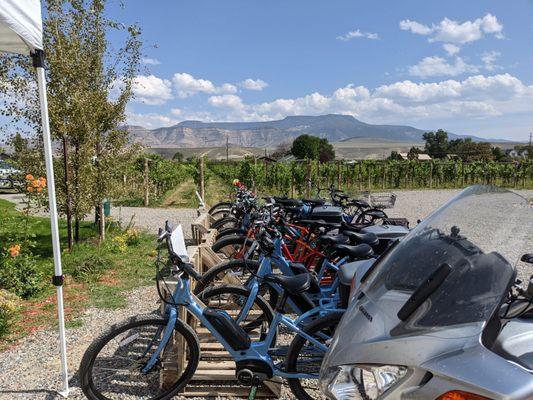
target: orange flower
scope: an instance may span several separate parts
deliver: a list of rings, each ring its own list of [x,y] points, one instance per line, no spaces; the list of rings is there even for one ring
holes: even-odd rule
[[[36,179],[32,181],[32,185],[35,189],[36,188],[40,186],[40,181]]]
[[[34,189],[32,186],[28,186],[27,189],[28,192],[31,193],[35,190]]]
[[[42,177],[39,178],[40,184],[43,188],[44,187],[46,186],[46,182],[47,184],[46,178]]]
[[[42,193],[43,191],[43,187],[38,187],[37,190],[38,193]]]
[[[17,257],[20,253],[20,245],[17,244],[17,245],[10,246],[8,250],[11,257]]]
[[[34,179],[33,175],[29,174],[26,175],[26,180],[30,181],[34,180]]]

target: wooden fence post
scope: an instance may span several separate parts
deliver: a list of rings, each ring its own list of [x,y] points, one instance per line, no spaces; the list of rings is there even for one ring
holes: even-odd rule
[[[306,180],[306,197],[309,198],[310,198],[311,188],[311,160],[309,159],[307,159],[307,163]]]
[[[339,159],[337,162],[337,188],[339,188],[340,190],[341,184],[341,163]]]
[[[199,167],[200,171],[199,170],[200,178],[200,198],[201,196],[203,202],[205,203],[205,174],[204,170],[205,166],[204,163],[204,159],[203,155],[200,159],[200,163]]]
[[[144,158],[144,205],[145,207],[149,205],[149,182],[148,175],[149,173],[148,158]]]
[[[358,164],[358,188],[360,192],[362,189],[362,161],[359,161]]]

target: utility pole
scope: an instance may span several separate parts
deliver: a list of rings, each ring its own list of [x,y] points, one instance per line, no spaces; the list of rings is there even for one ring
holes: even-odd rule
[[[528,158],[533,158],[532,140],[533,132],[530,132],[529,137],[528,155]]]
[[[148,158],[144,158],[144,205],[146,208],[149,204],[149,160]]]
[[[226,162],[229,162],[229,138],[230,137],[226,136]]]

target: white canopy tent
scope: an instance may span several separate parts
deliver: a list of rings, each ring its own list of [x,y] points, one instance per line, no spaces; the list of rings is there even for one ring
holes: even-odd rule
[[[46,90],[46,83],[44,69],[43,35],[41,9],[40,0],[0,0],[0,51],[27,55],[32,57],[37,76],[41,113],[44,150],[48,187],[48,191],[55,273],[53,278],[53,282],[57,289],[57,298],[59,325],[59,332],[63,388],[59,393],[66,397],[68,393],[68,372],[67,367],[62,285],[63,281],[56,201],[50,132]]]

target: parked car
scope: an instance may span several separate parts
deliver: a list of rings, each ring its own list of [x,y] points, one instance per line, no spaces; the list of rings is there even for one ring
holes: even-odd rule
[[[21,175],[21,172],[12,166],[7,162],[3,160],[0,160],[0,188],[5,188],[12,189],[17,185],[18,179],[17,175]]]

